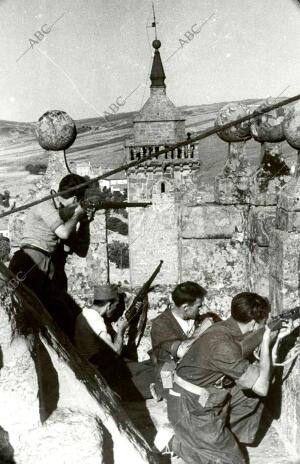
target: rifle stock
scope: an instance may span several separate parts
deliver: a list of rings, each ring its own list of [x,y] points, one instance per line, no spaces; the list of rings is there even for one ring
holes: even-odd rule
[[[150,277],[145,283],[136,295],[133,301],[130,306],[126,311],[124,315],[129,323],[132,319],[133,319],[141,312],[143,308],[142,307],[138,308],[136,308],[137,303],[139,302],[143,303],[143,301],[146,296],[147,295],[154,280],[160,271],[161,267],[163,263],[163,260],[161,260],[160,263],[154,271]]]

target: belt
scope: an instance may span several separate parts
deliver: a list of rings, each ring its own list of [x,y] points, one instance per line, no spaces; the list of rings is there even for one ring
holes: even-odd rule
[[[52,257],[52,253],[49,252],[39,247],[34,245],[24,244],[25,245],[21,245],[20,249],[22,250],[29,249],[37,251],[47,256],[48,257]]]
[[[182,388],[187,391],[194,394],[199,396],[203,396],[204,395],[208,397],[209,393],[208,393],[207,389],[203,388],[204,387],[197,386],[185,380],[180,377],[175,373],[174,376],[174,382]]]
[[[210,395],[208,391],[205,388],[197,386],[185,380],[180,377],[175,373],[174,376],[174,382],[182,388],[187,391],[198,396],[198,401],[200,405],[204,408]]]

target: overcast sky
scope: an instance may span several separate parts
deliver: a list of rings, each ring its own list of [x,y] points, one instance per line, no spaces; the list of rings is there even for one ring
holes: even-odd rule
[[[64,109],[75,119],[101,116],[117,98],[121,101],[130,94],[122,111],[138,110],[149,95],[149,73],[152,54],[151,43],[154,37],[154,28],[145,28],[152,20],[151,0],[0,0],[1,29],[0,34],[0,119],[23,121],[35,121],[46,111],[52,109]],[[249,98],[264,98],[268,96],[289,96],[300,93],[300,1],[294,0],[154,0],[158,23],[158,36],[162,43],[161,53],[166,75],[167,94],[177,106],[200,104]],[[192,28],[199,33],[187,33],[189,40],[184,34]],[[44,39],[41,33],[33,35],[42,28],[45,32]]]

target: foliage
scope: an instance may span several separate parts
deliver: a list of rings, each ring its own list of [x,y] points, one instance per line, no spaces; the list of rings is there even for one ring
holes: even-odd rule
[[[0,193],[0,206],[7,208],[10,206],[10,192],[7,190],[5,190],[4,193]]]
[[[10,242],[9,238],[6,237],[1,234],[0,235],[0,260],[5,260],[9,258],[10,250]]]
[[[106,223],[107,225],[107,229],[118,233],[122,235],[128,235],[128,224],[119,219],[118,218],[107,215],[107,219]]]
[[[120,242],[113,239],[112,243],[108,243],[108,250],[109,260],[114,263],[115,263],[117,268],[122,269],[129,268],[129,247],[127,243]]]
[[[25,166],[25,170],[29,171],[30,174],[39,175],[37,174],[42,174],[46,171],[47,167],[47,165],[43,163],[30,163]]]

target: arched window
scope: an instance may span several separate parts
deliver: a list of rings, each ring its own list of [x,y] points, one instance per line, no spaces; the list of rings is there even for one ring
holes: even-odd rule
[[[165,193],[165,183],[163,182],[161,182],[161,193]]]

